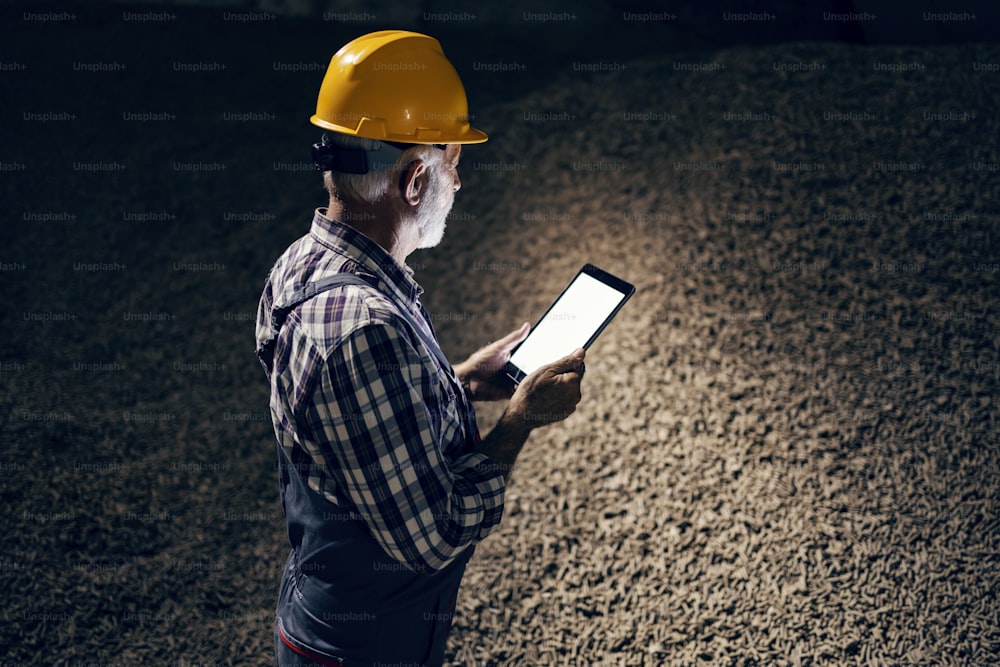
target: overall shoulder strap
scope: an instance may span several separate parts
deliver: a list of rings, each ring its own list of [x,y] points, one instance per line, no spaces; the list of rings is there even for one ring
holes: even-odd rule
[[[277,333],[287,318],[290,312],[303,303],[321,293],[342,285],[352,284],[371,287],[377,289],[374,285],[359,276],[349,273],[338,273],[322,280],[307,284],[292,294],[288,302],[280,306],[276,305],[272,308],[271,316],[272,330]]]
[[[271,318],[272,328],[276,335],[292,310],[304,302],[321,293],[340,286],[350,284],[370,287],[377,290],[377,286],[357,275],[349,273],[339,273],[315,282],[307,284],[292,294],[291,298],[288,303],[272,308]],[[434,338],[425,332],[424,328],[420,326],[411,312],[406,307],[397,307],[398,311],[422,341],[427,348],[438,360],[444,368],[449,368],[450,364]]]

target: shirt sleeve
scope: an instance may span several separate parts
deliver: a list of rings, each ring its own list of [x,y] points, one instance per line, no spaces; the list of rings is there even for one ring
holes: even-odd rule
[[[505,488],[500,467],[483,454],[465,454],[450,461],[443,453],[443,436],[450,424],[435,368],[425,366],[418,352],[398,330],[386,323],[366,323],[347,337],[328,357],[305,417],[315,439],[320,462],[336,484],[337,492],[348,497],[380,546],[391,557],[418,572],[434,572],[444,567],[471,545],[485,538],[501,521]]]

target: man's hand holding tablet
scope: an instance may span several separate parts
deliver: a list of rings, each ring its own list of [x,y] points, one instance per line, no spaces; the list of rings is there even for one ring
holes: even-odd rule
[[[517,457],[531,430],[564,419],[573,412],[581,397],[580,387],[585,370],[585,351],[635,291],[634,286],[592,265],[584,266],[529,332],[523,327],[475,353],[466,361],[454,368],[472,399],[489,400],[510,397],[510,402],[494,429],[479,443],[476,450],[500,465],[504,478],[508,479]]]

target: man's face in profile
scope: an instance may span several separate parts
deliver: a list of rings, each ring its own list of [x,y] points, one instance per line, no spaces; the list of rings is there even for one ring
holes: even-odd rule
[[[421,237],[418,247],[422,249],[435,247],[442,241],[445,230],[447,217],[453,205],[455,193],[462,186],[457,173],[457,167],[461,152],[461,144],[448,144],[442,159],[429,168],[428,188],[426,196],[422,197],[417,209],[417,222]]]

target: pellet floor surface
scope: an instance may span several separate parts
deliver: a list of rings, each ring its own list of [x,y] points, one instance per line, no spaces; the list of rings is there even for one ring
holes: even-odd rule
[[[504,521],[476,550],[461,590],[448,650],[449,665],[991,665],[1000,658],[1000,467],[998,431],[998,74],[975,64],[1000,62],[996,46],[882,47],[796,43],[633,57],[621,71],[550,73],[520,91],[495,78],[470,91],[477,122],[491,131],[490,143],[466,147],[460,168],[463,181],[443,244],[410,257],[444,349],[455,360],[539,314],[581,265],[590,261],[635,283],[639,291],[589,352],[583,399],[574,416],[531,435],[508,488]],[[86,88],[88,121],[26,125],[32,141],[9,143],[9,159],[30,167],[0,178],[10,218],[2,261],[26,267],[5,272],[0,410],[2,526],[0,655],[6,665],[269,665],[273,601],[285,549],[266,386],[252,350],[256,300],[270,263],[307,225],[323,194],[306,161],[314,80],[276,72],[258,79],[273,57],[266,45],[223,77],[175,73],[155,48],[133,54],[135,91],[122,91],[108,73],[72,79],[57,98],[43,80],[23,80],[25,111],[60,110]],[[221,113],[270,110],[282,123],[221,123]],[[128,111],[176,113],[170,125],[118,121]],[[183,61],[223,59],[230,51],[205,39]],[[66,38],[67,63],[93,55],[93,43]],[[486,433],[501,405],[482,405],[478,416]],[[182,97],[158,93],[162,81],[182,81]],[[129,168],[115,171],[68,166],[117,162]]]

